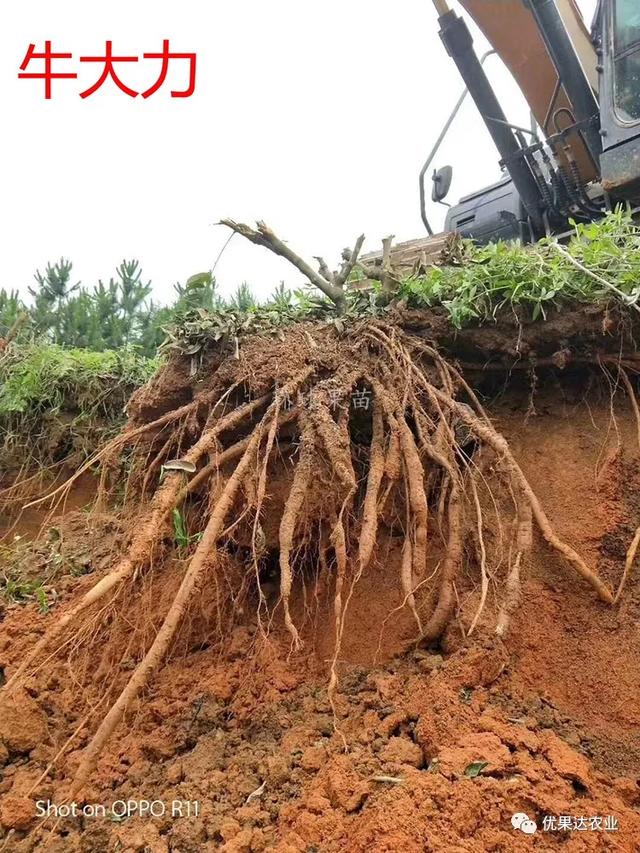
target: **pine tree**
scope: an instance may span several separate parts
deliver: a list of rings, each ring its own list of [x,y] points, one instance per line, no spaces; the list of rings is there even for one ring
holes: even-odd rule
[[[38,270],[35,275],[36,286],[28,288],[33,302],[26,309],[17,292],[0,290],[0,334],[13,326],[21,312],[27,311],[29,333],[66,347],[86,348],[97,351],[122,349],[128,346],[135,346],[141,354],[152,357],[166,336],[166,329],[175,320],[197,309],[213,310],[226,306],[225,300],[218,294],[216,280],[210,272],[194,275],[183,284],[174,284],[174,300],[172,306],[163,306],[151,299],[152,283],[144,280],[138,260],[123,260],[116,270],[116,275],[106,283],[100,279],[94,287],[85,287],[79,282],[71,284],[73,265],[62,257],[58,263],[47,265],[44,275]],[[256,304],[249,287],[243,283],[236,295],[238,306],[252,306]]]

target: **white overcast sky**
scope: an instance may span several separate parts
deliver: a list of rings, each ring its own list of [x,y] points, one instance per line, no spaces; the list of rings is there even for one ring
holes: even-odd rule
[[[288,0],[134,0],[89,3],[84,0],[5,0],[0,11],[0,91],[4,117],[0,158],[2,181],[0,286],[26,291],[35,270],[64,255],[73,261],[75,277],[88,284],[109,277],[123,258],[139,258],[159,300],[171,299],[173,283],[212,266],[228,234],[214,222],[225,216],[250,222],[263,218],[303,256],[324,255],[330,263],[363,230],[370,250],[388,233],[402,241],[423,235],[417,192],[417,173],[462,88],[457,71],[438,40],[436,12],[430,0],[324,0],[319,4]],[[170,99],[168,84],[148,100],[128,98],[109,82],[92,97],[82,100],[77,93],[92,84],[98,67],[77,62],[80,55],[102,55],[105,39],[112,39],[116,53],[136,55],[159,50],[165,37],[176,51],[196,51],[198,58],[197,90],[191,99]],[[471,101],[466,104],[436,162],[455,166],[450,202],[498,177],[497,155]],[[221,257],[215,273],[226,293],[245,280],[263,297],[282,279],[295,286],[300,278],[287,264],[236,236]],[[53,70],[80,71],[80,80],[53,80],[53,99],[44,101],[42,80],[18,80],[18,67],[31,41],[40,49],[49,38],[55,50],[74,53],[74,60],[60,60]],[[508,74],[493,57],[487,67],[510,120],[526,123],[528,110]],[[133,88],[152,79],[158,61],[122,66]],[[167,81],[180,89],[187,65],[176,62]],[[590,24],[596,0],[577,0]],[[431,209],[434,225],[441,225],[444,208]],[[487,45],[477,36],[478,53]]]

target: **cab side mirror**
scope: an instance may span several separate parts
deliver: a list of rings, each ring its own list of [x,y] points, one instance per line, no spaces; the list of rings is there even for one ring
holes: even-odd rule
[[[442,202],[449,192],[451,185],[453,172],[452,167],[447,165],[438,170],[434,170],[432,177],[432,201],[437,203]]]

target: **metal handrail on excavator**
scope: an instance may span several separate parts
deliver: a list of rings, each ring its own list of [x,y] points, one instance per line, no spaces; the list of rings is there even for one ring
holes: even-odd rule
[[[419,183],[421,214],[421,218],[429,236],[433,236],[434,234],[426,214],[426,205],[425,176],[433,161],[441,145],[466,98],[469,93],[468,88],[465,88],[455,105],[453,110],[443,127],[431,151],[420,172],[419,179]],[[492,55],[496,54],[495,49],[490,49],[481,57],[480,62],[481,66]]]

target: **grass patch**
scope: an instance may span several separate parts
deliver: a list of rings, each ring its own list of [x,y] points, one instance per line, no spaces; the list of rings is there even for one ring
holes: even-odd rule
[[[157,370],[158,360],[141,357],[130,349],[100,352],[78,349],[66,349],[49,343],[36,343],[25,346],[13,346],[0,357],[0,456],[6,471],[21,466],[26,459],[45,465],[77,453],[86,453],[108,433],[118,430],[125,419],[124,408],[132,392],[146,381]]]
[[[6,575],[0,578],[0,594],[8,604],[24,604],[36,602],[41,613],[48,613],[51,607],[51,593],[40,580],[23,580],[18,577]]]
[[[12,349],[0,362],[0,419],[19,413],[24,415],[46,409],[72,411],[90,415],[98,411],[107,415],[112,413],[116,398],[129,388],[137,387],[147,380],[158,366],[157,361],[138,356],[131,350],[96,352],[80,349],[67,349],[51,344],[35,344],[30,346]]]
[[[569,256],[559,251],[553,239],[546,239],[535,245],[526,247],[518,244],[498,243],[476,248],[470,241],[462,241],[454,266],[432,267],[424,275],[407,278],[401,285],[400,294],[411,308],[445,308],[453,327],[460,328],[470,323],[494,322],[505,311],[515,312],[521,319],[545,318],[549,312],[582,303],[635,304],[640,296],[640,231],[626,211],[620,210],[595,223],[575,225],[575,235],[565,248]],[[618,294],[575,265],[572,258],[618,290]]]
[[[575,224],[575,234],[567,244],[559,249],[554,239],[545,239],[530,247],[514,243],[498,243],[479,247],[469,240],[460,240],[446,266],[433,265],[425,273],[405,278],[391,295],[383,293],[378,283],[373,280],[368,288],[346,290],[346,314],[338,317],[333,303],[311,286],[291,291],[281,288],[268,302],[218,303],[214,308],[186,311],[170,330],[164,348],[175,348],[194,356],[207,344],[236,346],[238,339],[249,334],[282,335],[283,328],[299,322],[312,321],[334,324],[339,331],[349,322],[371,316],[384,316],[390,307],[402,303],[411,308],[444,310],[453,327],[459,329],[470,324],[491,323],[509,311],[523,321],[544,318],[550,313],[576,304],[629,305],[640,299],[640,231],[627,210],[619,209],[595,223]],[[609,287],[578,268],[572,259],[607,281]],[[357,265],[351,279],[360,282],[367,276]]]

